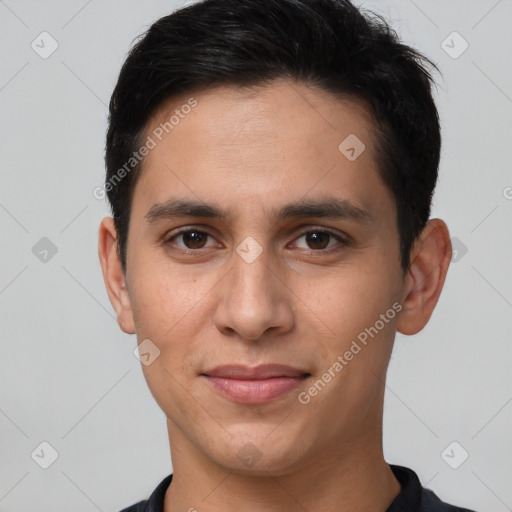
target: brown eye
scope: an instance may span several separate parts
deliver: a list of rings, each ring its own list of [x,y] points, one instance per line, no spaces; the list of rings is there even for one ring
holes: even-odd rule
[[[204,233],[197,231],[190,231],[182,233],[184,243],[188,248],[195,249],[202,248],[206,242],[208,235]]]
[[[304,239],[305,244],[297,244],[299,248],[312,250],[313,251],[326,251],[336,246],[336,242],[342,247],[348,245],[342,237],[330,231],[322,230],[316,229],[318,230],[311,230],[302,234],[297,240]]]
[[[207,241],[210,236],[208,233],[195,229],[187,229],[189,230],[184,230],[169,237],[165,242],[166,244],[171,245],[176,245],[183,249],[196,250],[204,248]],[[181,238],[183,245],[176,243],[175,240]]]
[[[330,239],[332,235],[326,232],[311,232],[306,234],[306,242],[310,248],[315,249],[325,249],[328,244]]]

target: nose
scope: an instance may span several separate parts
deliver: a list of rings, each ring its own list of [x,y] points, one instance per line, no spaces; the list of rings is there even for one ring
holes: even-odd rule
[[[286,284],[286,276],[279,269],[279,264],[273,261],[272,269],[269,265],[270,259],[267,250],[263,250],[260,256],[250,263],[235,253],[233,257],[233,266],[222,281],[222,285],[218,291],[219,298],[214,315],[214,323],[222,334],[230,336],[238,335],[240,339],[253,341],[261,339],[265,335],[271,332],[282,334],[292,329],[294,324],[294,317],[292,304],[293,294]]]

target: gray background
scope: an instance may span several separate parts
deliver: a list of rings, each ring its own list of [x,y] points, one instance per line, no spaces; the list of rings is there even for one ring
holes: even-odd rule
[[[109,213],[105,202],[93,198],[92,190],[103,183],[103,155],[108,101],[122,63],[133,39],[157,19],[184,3],[165,1],[89,0],[46,1],[0,0],[0,37],[2,57],[0,71],[0,163],[2,182],[0,193],[1,252],[0,283],[1,344],[0,375],[0,511],[115,511],[145,497],[172,470],[164,415],[153,400],[133,352],[137,339],[120,332],[104,287],[97,255],[97,236],[100,219]],[[387,462],[409,466],[444,500],[483,511],[512,511],[511,373],[512,293],[512,185],[511,160],[512,76],[510,58],[512,47],[512,2],[508,0],[388,0],[363,4],[384,14],[407,42],[429,55],[442,69],[437,98],[442,124],[444,145],[433,214],[448,221],[457,251],[440,302],[428,326],[415,337],[398,336],[388,375],[384,425],[385,454]],[[30,46],[34,40],[39,52],[52,48],[45,30],[58,44],[57,50],[45,60]],[[52,453],[42,443],[49,442],[59,456],[47,470],[40,467]],[[56,254],[44,253],[45,236],[58,248]],[[470,456],[456,469],[449,467],[462,461],[465,449]],[[456,58],[465,44],[456,31],[470,46]]]

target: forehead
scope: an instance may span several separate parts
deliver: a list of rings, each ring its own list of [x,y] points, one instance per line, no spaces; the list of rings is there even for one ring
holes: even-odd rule
[[[280,77],[265,85],[256,85],[241,87],[234,85],[217,86],[197,93],[188,93],[177,96],[163,102],[147,123],[146,134],[152,133],[155,129],[163,131],[162,136],[185,131],[190,134],[184,124],[190,125],[200,123],[207,137],[202,141],[225,145],[242,141],[246,149],[266,141],[266,137],[277,138],[282,141],[289,136],[322,136],[329,132],[336,137],[356,132],[369,143],[375,129],[374,121],[367,103],[361,99],[350,95],[337,96],[305,84]],[[196,138],[202,134],[194,133]],[[186,119],[190,120],[186,123],[182,122]],[[252,138],[251,145],[248,138]]]
[[[339,98],[297,82],[277,80],[266,86],[246,88],[222,86],[194,94],[185,94],[165,102],[152,117],[147,125],[144,141],[152,139],[154,146],[144,160],[142,174],[136,187],[133,208],[139,202],[146,204],[164,202],[169,195],[185,195],[190,198],[212,199],[232,210],[243,208],[260,211],[265,204],[274,209],[287,198],[299,199],[307,195],[338,191],[345,198],[351,196],[355,205],[367,210],[363,203],[378,202],[376,187],[385,194],[377,169],[374,139],[374,127],[369,109],[362,101],[352,98]]]

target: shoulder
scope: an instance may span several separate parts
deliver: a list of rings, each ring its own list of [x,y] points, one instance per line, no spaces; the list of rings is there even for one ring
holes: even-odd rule
[[[419,512],[463,512],[475,512],[475,511],[460,507],[441,501],[439,497],[434,493],[431,490],[423,488],[422,491]]]
[[[147,508],[148,500],[143,500],[133,505],[123,509],[119,512],[146,512]]]
[[[400,483],[402,488],[399,494],[392,503],[386,512],[475,512],[475,511],[453,505],[442,501],[432,490],[422,487],[417,475],[412,469],[396,465],[389,465],[395,476]]]
[[[161,481],[152,493],[149,499],[143,500],[128,507],[121,510],[120,512],[164,512],[164,502],[165,494],[172,480],[173,475],[171,473]]]

